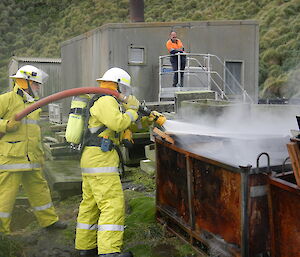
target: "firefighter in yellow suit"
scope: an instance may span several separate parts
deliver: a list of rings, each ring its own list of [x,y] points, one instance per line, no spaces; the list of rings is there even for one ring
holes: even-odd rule
[[[40,116],[40,109],[33,112],[28,115],[20,121],[15,121],[14,115],[33,103],[37,97],[39,86],[47,79],[48,75],[40,69],[30,65],[25,65],[19,69],[15,75],[11,76],[15,82],[13,91],[0,95],[0,132],[3,136],[0,140],[0,233],[10,234],[10,225],[12,212],[18,190],[21,184],[27,195],[32,208],[40,226],[50,228],[58,228],[62,229],[66,228],[66,224],[58,220],[51,198],[49,188],[47,182],[44,178],[41,170],[43,161],[43,151],[41,145],[41,135],[38,123]]]
[[[102,78],[97,79],[101,88],[107,88],[113,90],[117,90],[122,93],[128,95],[128,102],[122,104],[125,109],[124,114],[120,109],[120,105],[117,99],[110,95],[105,95],[96,100],[90,109],[90,117],[88,123],[88,128],[90,135],[88,139],[81,158],[82,182],[83,198],[79,208],[79,212],[77,221],[75,248],[79,250],[79,256],[129,257],[133,256],[131,252],[120,253],[123,242],[124,225],[125,207],[123,191],[118,170],[119,164],[119,157],[115,146],[120,143],[120,134],[129,127],[131,123],[137,120],[138,116],[137,112],[140,102],[133,96],[128,94],[130,89],[130,75],[125,71],[119,68],[112,68],[105,72]]]

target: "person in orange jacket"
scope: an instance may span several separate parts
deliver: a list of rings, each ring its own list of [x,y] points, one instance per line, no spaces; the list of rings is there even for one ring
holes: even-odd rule
[[[180,70],[184,70],[185,69],[186,61],[186,56],[181,54],[180,59],[180,65],[178,65],[178,55],[174,55],[177,53],[184,53],[184,47],[180,39],[177,38],[177,36],[176,32],[172,31],[170,34],[169,39],[166,43],[166,47],[171,55],[170,57],[170,61],[174,72],[173,81],[173,87],[177,87],[178,86],[183,87],[184,77],[184,72],[180,72],[180,82],[178,85],[178,66],[180,66]]]

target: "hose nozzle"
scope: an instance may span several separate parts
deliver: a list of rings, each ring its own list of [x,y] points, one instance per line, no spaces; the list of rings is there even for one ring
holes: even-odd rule
[[[139,106],[138,111],[139,113],[144,116],[149,116],[149,118],[160,126],[162,127],[163,125],[166,121],[167,120],[165,116],[162,114],[156,111],[153,111],[146,106],[145,103],[143,103]],[[122,101],[126,102],[127,98],[126,100],[127,97],[121,94],[120,95],[119,99]]]
[[[150,118],[160,126],[162,127],[163,125],[166,121],[167,120],[165,116],[162,114],[156,111],[152,111],[149,116]]]

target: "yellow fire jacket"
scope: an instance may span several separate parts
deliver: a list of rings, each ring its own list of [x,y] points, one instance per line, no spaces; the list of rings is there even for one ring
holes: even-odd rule
[[[6,133],[6,124],[16,114],[33,103],[27,102],[24,92],[18,85],[15,85],[13,91],[0,95],[0,133],[5,133],[5,134],[0,140],[0,172],[7,171],[7,172],[22,171],[40,170],[43,160],[43,152],[41,142],[41,135],[40,128],[37,121],[40,119],[41,108],[31,113],[21,120],[21,125],[17,131],[15,132]]]
[[[138,116],[136,111],[130,109],[123,113],[120,110],[119,104],[115,98],[107,95],[99,98],[90,109],[91,116],[89,120],[89,128],[91,132],[95,131],[99,128],[103,126],[108,127],[98,136],[108,138],[113,141],[114,144],[118,145],[120,141],[120,133],[130,126],[131,122],[135,121]],[[81,169],[83,175],[93,175],[117,173],[119,164],[119,158],[117,153],[115,149],[105,152],[102,151],[99,146],[86,146],[83,152],[81,159]]]

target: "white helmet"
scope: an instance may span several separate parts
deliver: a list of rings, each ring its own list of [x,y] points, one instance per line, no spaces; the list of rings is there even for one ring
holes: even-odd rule
[[[131,79],[130,75],[124,70],[120,68],[114,67],[115,68],[110,68],[110,69],[106,71],[102,77],[97,79],[96,81],[110,81],[115,82],[119,84],[126,85],[124,86],[130,87]]]
[[[28,80],[34,81],[41,84],[45,83],[48,77],[48,74],[41,70],[31,65],[26,65],[19,68],[19,69],[15,75],[10,76],[10,78],[17,79],[15,78],[20,78]]]

